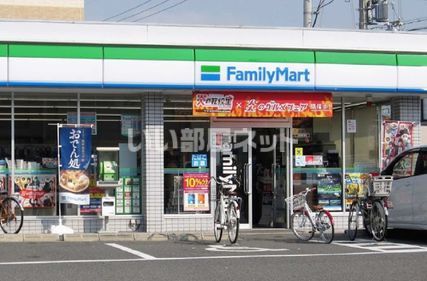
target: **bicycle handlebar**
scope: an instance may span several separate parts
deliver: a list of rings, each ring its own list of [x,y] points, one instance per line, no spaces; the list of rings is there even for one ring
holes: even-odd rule
[[[316,190],[317,189],[316,187],[310,188],[307,187],[305,190],[297,194],[306,195],[310,192],[312,192]]]

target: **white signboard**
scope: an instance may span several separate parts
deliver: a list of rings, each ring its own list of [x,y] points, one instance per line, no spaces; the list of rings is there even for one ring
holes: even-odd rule
[[[348,119],[347,122],[347,133],[356,133],[357,131],[357,124],[355,119]]]
[[[359,90],[366,91],[370,90],[383,91],[395,91],[397,87],[397,67],[393,66],[369,65],[357,65],[335,64],[316,64],[316,89],[321,90],[333,90],[337,89],[350,90]],[[360,77],[369,77],[369,79],[364,79]]]
[[[193,61],[182,61],[136,60],[104,59],[104,85],[110,87],[122,87],[143,86],[158,87],[163,86],[192,87],[194,86],[194,65]]]
[[[59,202],[62,203],[78,205],[89,205],[90,201],[90,195],[88,194],[78,194],[67,192],[60,192],[59,195]]]
[[[8,80],[8,59],[5,57],[0,57],[0,85],[6,83]]]
[[[398,66],[398,86],[400,91],[427,91],[427,66],[416,66],[418,67],[410,66]]]
[[[11,84],[16,85],[37,84],[42,85],[54,83],[63,85],[76,84],[83,86],[98,86],[102,85],[102,75],[103,61],[100,59],[78,59],[56,58],[23,58],[9,57],[9,79]]]

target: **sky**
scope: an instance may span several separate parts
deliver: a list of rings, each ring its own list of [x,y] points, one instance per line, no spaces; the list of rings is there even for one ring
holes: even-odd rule
[[[303,27],[303,0],[85,0],[85,19],[89,21],[105,21],[132,22],[160,24],[205,25],[234,26],[293,27]],[[353,29],[358,28],[358,10],[359,0],[313,0],[313,11],[320,1],[330,4],[321,9],[317,20],[316,27],[323,28]],[[409,30],[423,28],[420,32],[427,32],[427,0],[389,0],[388,2],[393,4],[394,10],[390,4],[389,16],[392,21],[399,17],[405,24],[402,30]],[[379,28],[377,25],[370,28]]]

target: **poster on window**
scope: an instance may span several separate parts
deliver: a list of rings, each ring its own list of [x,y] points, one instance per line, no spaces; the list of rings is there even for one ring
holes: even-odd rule
[[[3,193],[8,192],[7,187],[7,176],[4,174],[0,174],[0,192]]]
[[[385,168],[397,155],[413,146],[413,128],[414,124],[415,123],[411,122],[387,120],[383,122],[382,157],[382,168]]]
[[[342,193],[341,174],[318,174],[317,177],[318,187],[317,185],[318,204],[322,206],[322,207],[327,210],[342,211]]]
[[[54,208],[56,205],[56,174],[20,174],[15,176],[14,185],[14,193],[18,194],[18,200],[24,208]]]
[[[121,117],[121,135],[124,136],[137,136],[141,134],[141,117],[137,115],[122,114]]]
[[[209,211],[209,173],[202,172],[204,173],[184,173],[183,176],[184,202],[184,211]]]
[[[59,183],[60,187],[66,191],[76,193],[80,193],[84,191],[88,188],[90,182],[87,170],[91,161],[91,128],[87,127],[60,127],[60,166],[61,164]]]
[[[346,194],[345,201],[346,209],[348,210],[349,209],[351,204],[356,197],[362,198],[364,197],[368,187],[367,185],[368,183],[369,174],[367,173],[347,173],[346,175],[345,173],[346,191],[345,189]]]
[[[102,199],[105,195],[105,189],[100,188],[96,186],[89,186],[89,188],[85,191],[88,193],[89,197],[89,204],[87,205],[81,205],[80,208],[80,214],[85,215],[101,215],[101,211],[102,203],[101,204]]]

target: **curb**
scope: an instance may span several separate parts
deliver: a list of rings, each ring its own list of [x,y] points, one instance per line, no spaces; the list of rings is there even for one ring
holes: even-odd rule
[[[105,232],[99,233],[80,233],[57,235],[59,234],[0,234],[0,243],[19,242],[90,242],[133,241],[207,241],[213,241],[214,239],[213,235],[189,233],[147,233],[143,232],[127,233]]]

